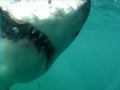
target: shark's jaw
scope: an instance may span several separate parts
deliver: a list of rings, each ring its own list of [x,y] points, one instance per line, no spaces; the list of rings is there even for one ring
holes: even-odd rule
[[[69,45],[75,38],[76,37],[76,33],[78,33],[84,24],[86,20],[89,13],[90,5],[90,1],[88,0],[62,0],[64,1],[56,0],[46,0],[40,1],[38,0],[34,1],[30,0],[31,2],[32,3],[24,2],[24,0],[19,0],[22,2],[17,2],[10,4],[5,2],[4,4],[2,0],[0,2],[0,6],[2,14],[2,35],[0,39],[2,51],[1,49],[0,54],[1,59],[0,66],[0,90],[5,90],[9,88],[16,83],[21,82],[28,82],[37,78],[45,72],[50,67],[52,63]],[[38,8],[40,8],[39,5],[41,5],[42,9],[37,9],[32,7],[36,6]],[[24,7],[25,9],[27,11],[24,11]],[[37,11],[40,10],[40,12]]]
[[[38,30],[31,25],[32,24],[26,23],[21,23],[17,22],[13,19],[11,18],[7,12],[3,11],[2,14],[2,38],[6,38],[6,39],[14,41],[12,42],[17,42],[22,39],[26,40],[28,43],[33,45],[38,53],[42,50],[40,49],[44,49],[47,59],[47,63],[50,63],[51,58],[55,52],[55,47],[49,39],[44,33],[39,30]]]

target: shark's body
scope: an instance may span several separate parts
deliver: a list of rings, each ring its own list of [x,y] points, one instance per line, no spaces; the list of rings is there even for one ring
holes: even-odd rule
[[[1,15],[2,19],[2,31],[1,29],[2,35],[0,39],[1,44],[0,59],[0,90],[6,90],[16,83],[21,82],[28,82],[35,79],[47,71],[56,58],[60,55],[60,53],[64,51],[75,38],[77,34],[81,29],[85,22],[89,13],[90,7],[90,1],[88,0],[38,0],[34,1],[30,0],[30,2],[24,1],[25,0],[18,2],[14,0],[12,0],[16,2],[9,2],[6,0],[0,2]]]

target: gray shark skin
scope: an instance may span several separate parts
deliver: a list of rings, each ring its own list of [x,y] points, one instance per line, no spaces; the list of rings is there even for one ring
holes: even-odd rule
[[[0,18],[1,16],[0,45],[1,48],[0,53],[0,90],[9,90],[11,86],[12,86],[17,83],[22,83],[29,82],[36,79],[42,75],[48,70],[59,55],[70,45],[82,28],[89,14],[90,8],[90,0],[33,0],[16,0],[18,1],[12,0],[14,2],[7,2],[10,0],[1,0],[0,3]]]

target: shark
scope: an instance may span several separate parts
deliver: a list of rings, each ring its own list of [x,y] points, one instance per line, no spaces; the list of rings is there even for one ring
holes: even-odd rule
[[[48,71],[60,54],[65,51],[70,44],[74,41],[77,35],[78,35],[86,21],[89,15],[90,9],[90,0],[0,0],[0,53],[0,90],[10,90],[11,87],[17,83],[26,83],[34,80],[38,78]]]

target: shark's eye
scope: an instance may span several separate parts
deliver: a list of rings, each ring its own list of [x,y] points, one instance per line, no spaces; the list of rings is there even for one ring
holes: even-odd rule
[[[77,31],[74,36],[75,38],[79,33],[80,31]]]

